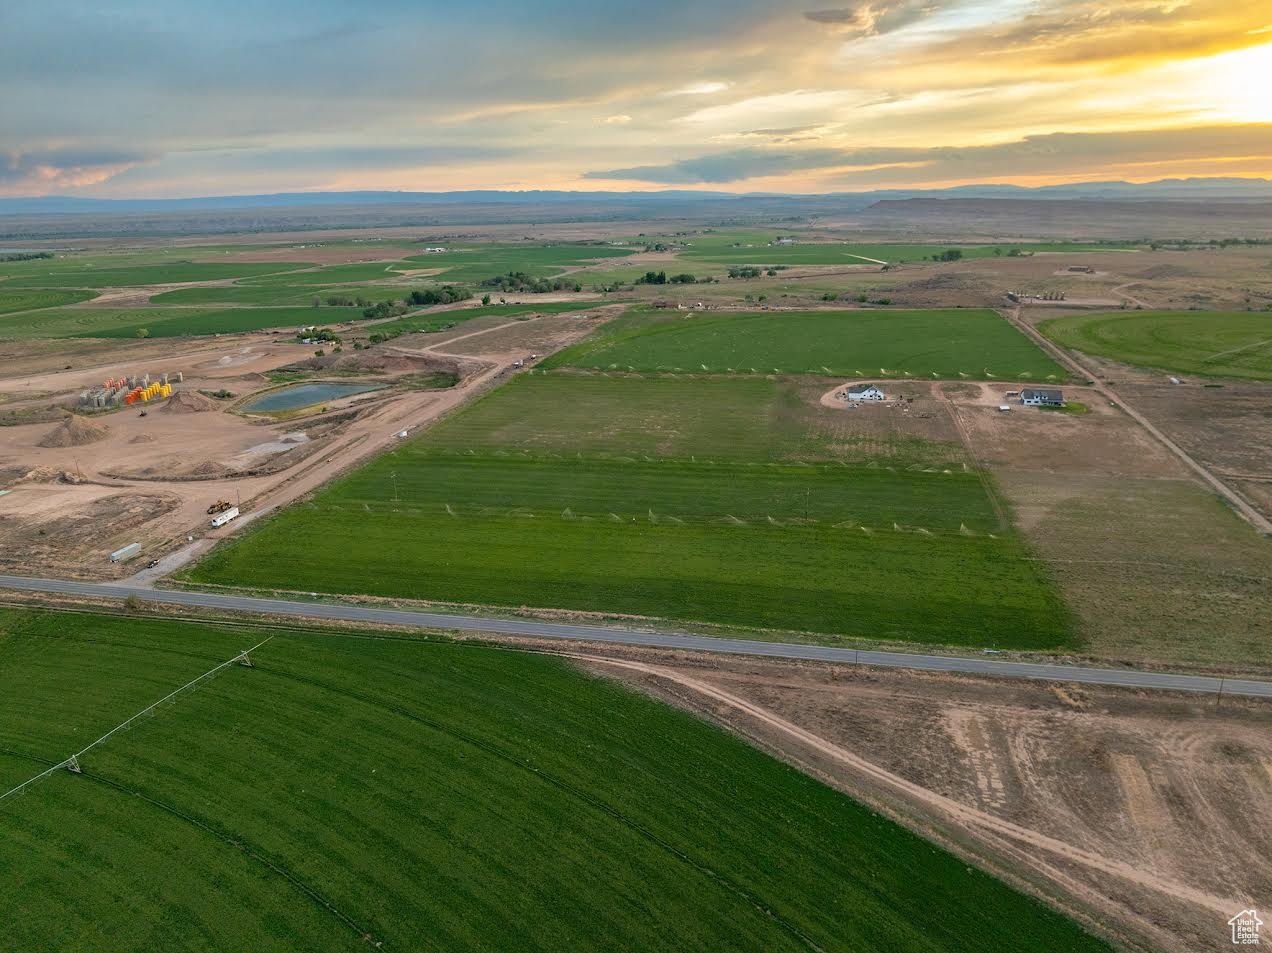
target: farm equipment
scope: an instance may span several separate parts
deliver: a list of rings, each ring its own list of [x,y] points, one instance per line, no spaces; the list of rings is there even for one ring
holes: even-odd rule
[[[224,512],[232,508],[233,504],[227,501],[219,500],[208,507],[206,511],[208,515],[213,515]]]

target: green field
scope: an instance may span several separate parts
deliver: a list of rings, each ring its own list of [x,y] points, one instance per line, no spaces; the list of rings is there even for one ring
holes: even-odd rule
[[[780,265],[792,267],[843,264],[853,265],[927,260],[955,248],[967,259],[1003,256],[1017,248],[1025,252],[1095,252],[1125,249],[1078,243],[1047,243],[980,245],[949,243],[908,244],[890,243],[816,243],[800,241],[791,245],[772,245],[770,236],[731,236],[731,240],[715,238],[696,239],[679,255],[681,259],[737,265]]]
[[[93,291],[41,290],[8,290],[0,283],[0,315],[45,308],[53,308],[73,304],[92,299],[96,296]]]
[[[1096,356],[1131,364],[1206,376],[1272,380],[1272,314],[1250,312],[1159,311],[1124,311],[1101,314],[1086,314],[1045,321],[1038,328],[1056,343]]]
[[[378,261],[330,265],[311,270],[287,272],[246,279],[242,284],[253,286],[329,286],[350,283],[402,278],[403,276],[393,269],[401,265],[401,261]]]
[[[519,271],[539,277],[553,277],[568,267],[599,259],[624,257],[633,253],[635,249],[598,245],[482,244],[451,249],[446,252],[407,257],[397,268],[446,269],[435,280],[474,283],[512,271]]]
[[[512,318],[542,314],[555,314],[586,311],[611,302],[580,301],[576,302],[551,302],[540,304],[493,305],[414,314],[391,320],[368,325],[368,330],[384,333],[408,333],[422,331],[435,331],[479,317],[498,316]]]
[[[422,287],[420,283],[409,285],[355,285],[319,286],[300,283],[298,275],[294,284],[239,284],[178,289],[152,296],[150,302],[157,305],[254,305],[261,306],[310,305],[316,298],[324,307],[328,297],[335,295],[353,299],[362,298],[374,303],[384,300],[400,300],[415,287]]]
[[[0,277],[8,276],[3,287],[95,288],[122,287],[241,278],[295,270],[314,266],[301,263],[188,262],[184,261],[115,267],[92,260],[84,261],[56,259],[52,261],[23,262],[0,266]]]
[[[815,373],[831,376],[915,377],[1054,380],[1066,377],[1065,371],[994,311],[978,309],[866,310],[725,313],[633,312],[607,325],[599,334],[550,358],[544,366],[631,370],[644,372]]]
[[[311,308],[307,307],[257,308],[244,307],[214,310],[194,308],[98,308],[56,309],[30,314],[0,317],[0,339],[58,338],[77,337],[102,338],[134,338],[142,328],[153,338],[247,332],[269,328],[290,328],[312,324],[333,323],[361,318],[361,310],[349,308]]]
[[[1018,536],[1002,525],[977,472],[957,465],[939,469],[897,459],[838,458],[832,436],[821,433],[776,382],[759,379],[693,381],[545,374],[516,380],[431,430],[216,550],[184,577],[198,583],[294,590],[361,593],[457,603],[563,608],[717,623],[746,630],[764,628],[933,643],[1039,649],[1073,645],[1069,616]]]
[[[248,670],[234,665],[84,755],[81,776],[61,770],[0,805],[0,948],[73,952],[103,949],[340,950],[371,949],[978,951],[1095,951],[1109,948],[1055,912],[719,729],[612,683],[582,675],[563,660],[468,643],[316,632],[268,632],[182,623],[0,610],[0,792],[57,762],[179,686],[273,633]]]

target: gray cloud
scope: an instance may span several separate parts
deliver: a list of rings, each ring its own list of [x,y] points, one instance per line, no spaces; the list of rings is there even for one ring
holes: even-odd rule
[[[806,11],[803,15],[805,19],[831,28],[838,32],[863,35],[875,35],[894,31],[925,18],[940,7],[940,0],[895,0],[895,2],[863,3],[850,7]]]
[[[1061,133],[1031,136],[1005,143],[968,147],[827,149],[821,148],[800,150],[740,149],[661,165],[588,172],[585,177],[591,179],[635,181],[663,184],[726,184],[754,178],[810,171],[826,171],[834,182],[847,185],[878,181],[911,182],[982,179],[1009,176],[1086,173],[1136,163],[1238,157],[1272,157],[1272,122],[1233,126],[1075,134]]]
[[[638,181],[663,184],[722,184],[758,177],[829,167],[839,164],[841,152],[829,149],[781,151],[754,149],[741,149],[662,165],[587,172],[584,179]]]
[[[10,152],[0,156],[0,192],[20,192],[27,189],[35,189],[43,191],[78,187],[97,184],[125,171],[156,160],[159,156],[134,152],[107,150],[58,149],[29,152]]]

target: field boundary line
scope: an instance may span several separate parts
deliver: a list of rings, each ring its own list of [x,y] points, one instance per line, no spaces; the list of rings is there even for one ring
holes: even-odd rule
[[[151,713],[159,706],[229,666],[242,662],[247,662],[251,653],[260,648],[275,637],[271,635],[256,645],[239,653],[198,676],[134,714],[124,721],[112,728],[103,735],[72,755],[3,793],[0,793],[0,803],[11,796],[23,793],[26,788],[61,769],[66,768],[79,773],[79,758],[117,733],[128,728],[139,719]]]

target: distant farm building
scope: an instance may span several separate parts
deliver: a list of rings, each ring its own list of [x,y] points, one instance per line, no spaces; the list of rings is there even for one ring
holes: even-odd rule
[[[1062,392],[1057,389],[1023,389],[1020,396],[1022,404],[1028,406],[1042,406],[1063,407],[1065,403]]]
[[[887,399],[885,394],[876,384],[862,384],[851,387],[847,392],[847,399],[853,401],[882,401]]]

